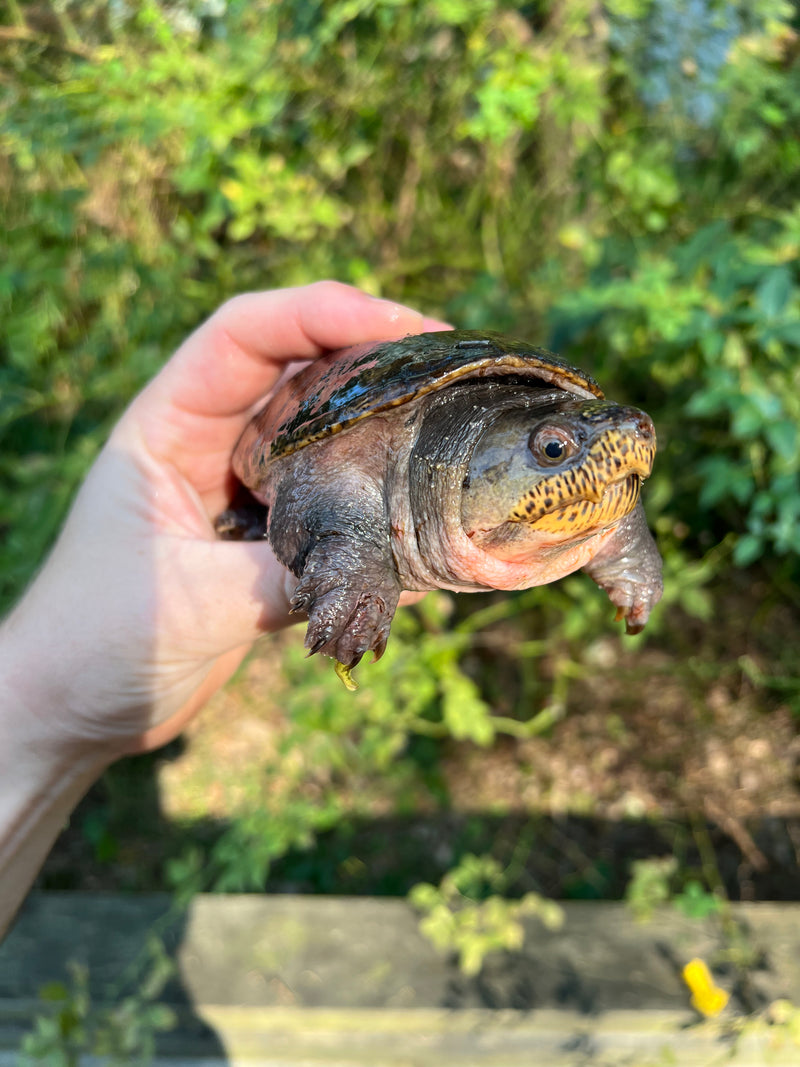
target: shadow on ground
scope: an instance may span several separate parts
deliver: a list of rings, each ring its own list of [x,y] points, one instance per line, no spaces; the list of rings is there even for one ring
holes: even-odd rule
[[[263,892],[371,896],[405,896],[417,882],[436,882],[467,853],[490,853],[505,865],[513,859],[519,869],[510,890],[511,895],[533,890],[559,900],[617,900],[623,898],[634,860],[674,854],[682,877],[721,887],[735,901],[800,901],[800,816],[761,816],[748,821],[734,820],[725,826],[703,817],[609,819],[604,817],[521,812],[502,815],[442,811],[424,814],[365,819],[345,818],[336,829],[319,835],[311,848],[289,852],[271,866]],[[95,787],[76,812],[48,860],[38,882],[39,889],[156,892],[166,890],[165,864],[192,846],[208,850],[230,824],[226,820],[202,819],[178,826],[162,813],[153,765],[165,755],[128,759]],[[166,753],[176,758],[182,751],[178,741]]]

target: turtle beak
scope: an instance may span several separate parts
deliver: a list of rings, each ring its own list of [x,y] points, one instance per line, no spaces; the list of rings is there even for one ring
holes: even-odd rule
[[[631,417],[624,422],[620,428],[621,432],[629,434],[631,451],[628,455],[628,472],[638,474],[642,480],[648,478],[652,471],[657,445],[655,429],[651,418],[646,413],[636,409],[631,409]]]
[[[597,439],[590,451],[585,466],[581,496],[595,503],[601,503],[606,493],[621,483],[635,477],[640,483],[651,475],[656,451],[656,436],[653,422],[647,414],[637,409],[619,407],[614,410],[612,423]]]

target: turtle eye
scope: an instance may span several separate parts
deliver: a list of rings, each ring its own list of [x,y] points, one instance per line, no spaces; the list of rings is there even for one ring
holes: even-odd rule
[[[550,426],[535,431],[530,440],[529,447],[535,459],[539,462],[546,465],[557,465],[575,452],[575,444],[570,434],[564,429],[560,427]]]

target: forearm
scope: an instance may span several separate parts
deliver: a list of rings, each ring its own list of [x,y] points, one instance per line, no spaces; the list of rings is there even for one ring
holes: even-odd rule
[[[0,629],[0,938],[5,933],[53,843],[74,808],[92,783],[103,772],[106,761],[96,750],[66,744],[56,724],[60,710],[58,699],[58,672],[47,670],[47,649],[41,649],[37,655],[29,640],[15,631],[13,616]]]

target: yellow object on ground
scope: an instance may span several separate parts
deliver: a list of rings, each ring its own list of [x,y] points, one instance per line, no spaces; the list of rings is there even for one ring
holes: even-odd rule
[[[683,969],[682,974],[684,979],[692,994],[691,1002],[693,1007],[703,1015],[709,1017],[717,1016],[726,1006],[730,998],[729,993],[714,984],[713,978],[706,964],[703,960],[695,958],[688,962]]]

